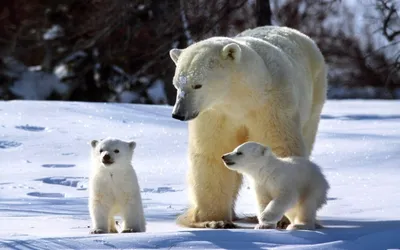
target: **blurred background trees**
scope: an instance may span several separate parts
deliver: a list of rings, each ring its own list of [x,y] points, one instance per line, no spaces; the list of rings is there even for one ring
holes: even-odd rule
[[[400,98],[400,1],[396,0],[317,0],[219,0],[215,1],[195,0],[142,0],[90,0],[86,1],[70,0],[11,0],[0,2],[0,98],[5,100],[16,99],[49,100],[101,101],[155,104],[174,104],[176,92],[171,83],[175,67],[168,54],[170,48],[184,48],[196,41],[216,35],[223,36],[233,36],[245,29],[268,24],[293,27],[312,37],[320,47],[329,66],[329,98]]]

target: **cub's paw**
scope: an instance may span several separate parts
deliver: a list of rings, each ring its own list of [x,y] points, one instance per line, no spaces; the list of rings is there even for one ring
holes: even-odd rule
[[[254,229],[256,230],[267,229],[276,229],[276,224],[274,223],[264,223],[256,225]]]
[[[286,216],[283,216],[281,220],[279,222],[278,220],[277,227],[279,229],[285,229],[291,224],[289,220]]]
[[[138,231],[134,229],[128,228],[129,229],[125,229],[120,232],[122,233],[137,233]]]
[[[315,225],[313,226],[314,225],[302,224],[291,224],[285,229],[290,230],[315,230]]]
[[[94,229],[90,231],[90,234],[103,234],[108,233],[104,230],[100,229]]]
[[[220,229],[230,229],[237,228],[237,225],[230,221],[210,221],[205,223],[205,228]]]

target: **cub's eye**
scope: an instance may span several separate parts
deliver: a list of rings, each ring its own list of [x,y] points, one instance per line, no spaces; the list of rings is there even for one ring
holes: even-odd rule
[[[240,152],[235,153],[238,155],[242,155],[244,153]]]
[[[103,151],[101,148],[99,152],[102,153]]]
[[[200,89],[202,86],[203,85],[197,84],[193,86],[193,89]]]
[[[115,152],[113,153],[119,153],[119,150],[117,149],[113,151]]]

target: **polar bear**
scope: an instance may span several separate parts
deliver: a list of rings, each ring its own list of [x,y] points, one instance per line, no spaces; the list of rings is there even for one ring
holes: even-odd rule
[[[316,220],[316,212],[327,202],[327,192],[330,187],[325,177],[321,171],[320,167],[305,157],[300,157],[296,156],[283,158],[277,158],[269,148],[259,143],[250,141],[240,145],[231,152],[223,155],[222,160],[228,169],[239,172],[248,178],[255,193],[258,207],[258,219],[259,223],[254,229],[261,229],[276,228],[277,223],[285,214],[291,224],[286,228],[290,230],[294,229],[313,230],[317,227],[321,227]]]
[[[189,164],[188,179],[190,208],[177,219],[178,224],[188,227],[235,228],[233,221],[236,217],[234,210],[235,204],[242,181],[242,175],[225,168],[220,158],[223,153],[231,151],[238,145],[249,140],[257,141],[269,146],[275,154],[281,157],[290,156],[309,156],[313,147],[319,123],[321,111],[326,100],[327,78],[327,70],[324,58],[317,46],[310,38],[296,30],[285,27],[264,26],[245,31],[234,37],[212,37],[195,43],[184,49],[172,49],[169,54],[176,66],[173,83],[177,91],[177,97],[172,112],[172,118],[188,122],[188,154]]]
[[[117,233],[114,217],[116,215],[121,215],[123,219],[122,233],[139,232],[145,232],[146,228],[141,196],[137,176],[131,164],[134,150],[136,146],[136,142],[132,141],[129,142],[109,137],[100,141],[96,140],[91,140],[91,168],[89,180],[89,210],[92,222],[92,234],[109,233]]]

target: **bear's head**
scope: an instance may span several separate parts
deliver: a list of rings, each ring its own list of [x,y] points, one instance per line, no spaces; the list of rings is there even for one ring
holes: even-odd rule
[[[250,169],[259,167],[265,165],[267,158],[271,153],[270,148],[256,142],[250,141],[242,144],[235,148],[232,152],[224,154],[222,157],[223,162],[227,168],[240,172],[246,172]]]
[[[188,121],[194,119],[202,112],[211,108],[222,101],[228,94],[232,86],[230,84],[234,75],[232,72],[236,72],[240,68],[239,63],[241,56],[241,49],[240,45],[232,40],[226,39],[212,38],[196,43],[184,49],[172,49],[169,54],[176,66],[175,74],[173,78],[173,83],[177,91],[177,98],[172,113],[172,118],[184,121]]]
[[[136,146],[136,142],[132,141],[125,141],[114,138],[109,137],[101,140],[92,140],[91,145],[92,151],[91,149],[92,160],[98,165],[104,167],[113,167],[111,168],[125,167],[130,165],[132,160],[134,150]]]

